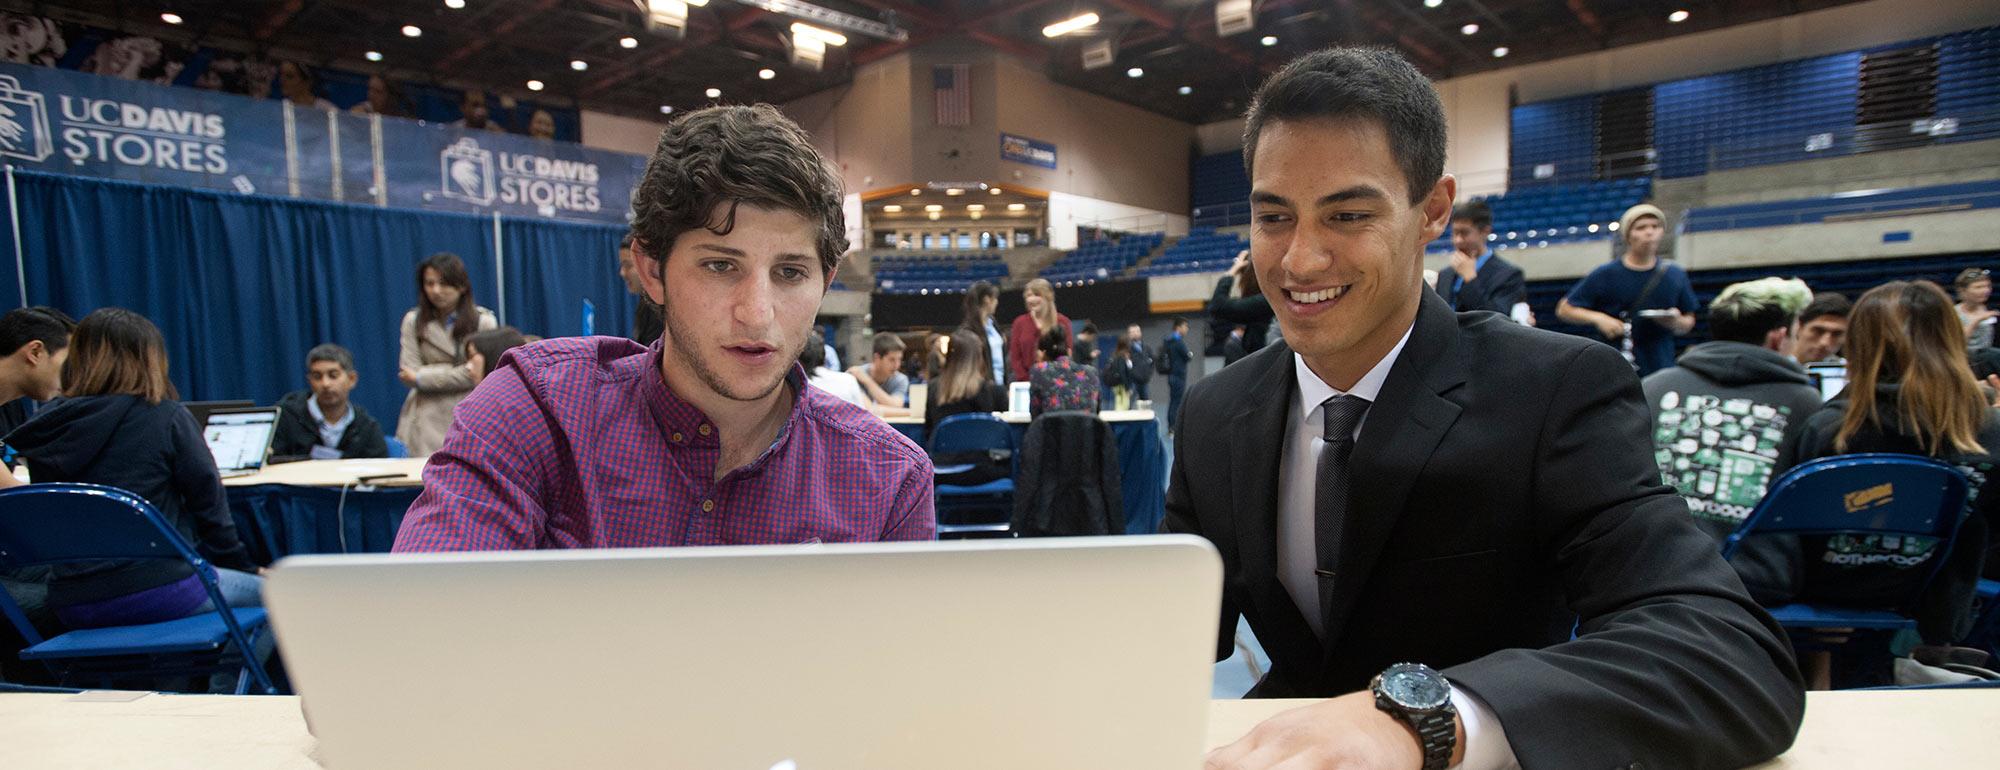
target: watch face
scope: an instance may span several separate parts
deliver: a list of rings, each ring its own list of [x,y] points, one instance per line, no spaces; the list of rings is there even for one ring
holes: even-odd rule
[[[1434,670],[1420,664],[1402,663],[1390,667],[1381,675],[1381,689],[1385,695],[1402,707],[1417,710],[1427,710],[1441,707],[1449,700],[1450,688],[1444,677]]]

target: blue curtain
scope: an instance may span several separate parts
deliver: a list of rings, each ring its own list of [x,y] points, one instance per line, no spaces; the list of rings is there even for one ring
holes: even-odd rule
[[[477,301],[495,307],[494,227],[491,218],[280,199],[16,171],[29,303],[53,305],[79,317],[98,307],[120,306],[142,313],[158,324],[167,340],[173,379],[185,400],[248,399],[267,404],[290,391],[304,388],[304,356],[313,345],[333,341],[352,349],[362,378],[353,396],[392,432],[406,391],[396,377],[400,318],[416,301],[415,263],[438,250],[457,253],[467,261]],[[529,263],[548,263],[561,257],[510,244],[508,254]],[[1,270],[0,305],[18,302],[12,270]],[[601,261],[616,282],[615,255]]]
[[[616,226],[528,220],[503,219],[506,323],[528,334],[550,337],[583,335],[583,303],[588,300],[594,307],[594,334],[613,336],[630,336],[636,296],[628,293],[618,271],[618,245],[627,228]]]

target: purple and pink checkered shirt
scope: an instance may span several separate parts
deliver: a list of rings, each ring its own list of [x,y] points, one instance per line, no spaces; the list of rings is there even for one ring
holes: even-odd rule
[[[424,490],[407,512],[393,548],[398,552],[924,540],[934,538],[933,466],[921,448],[869,413],[807,384],[796,366],[787,379],[795,396],[791,413],[773,444],[756,460],[715,480],[721,448],[713,425],[697,408],[668,391],[660,372],[661,344],[648,349],[621,338],[595,337],[548,340],[512,350],[478,388],[458,405],[446,441],[425,465]]]

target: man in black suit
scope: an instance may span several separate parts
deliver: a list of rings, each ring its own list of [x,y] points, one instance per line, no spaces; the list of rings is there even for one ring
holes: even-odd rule
[[[1330,49],[1295,60],[1259,89],[1247,118],[1245,158],[1253,188],[1252,264],[1285,339],[1198,383],[1187,396],[1168,495],[1166,529],[1210,538],[1226,563],[1218,659],[1229,653],[1238,615],[1246,617],[1274,664],[1251,696],[1331,698],[1278,715],[1209,758],[1209,768],[1467,768],[1735,768],[1774,756],[1791,744],[1803,715],[1803,689],[1787,643],[1662,480],[1652,458],[1649,414],[1630,366],[1612,349],[1479,313],[1459,315],[1422,283],[1422,247],[1446,228],[1457,183],[1442,172],[1446,136],[1442,108],[1429,82],[1395,52],[1375,49]]]
[[[1454,211],[1451,227],[1453,248],[1449,272],[1440,275],[1436,290],[1454,309],[1460,311],[1487,310],[1511,316],[1516,304],[1526,302],[1525,276],[1522,270],[1512,263],[1495,255],[1489,244],[1492,227],[1492,213],[1486,203],[1475,201],[1459,205]]]

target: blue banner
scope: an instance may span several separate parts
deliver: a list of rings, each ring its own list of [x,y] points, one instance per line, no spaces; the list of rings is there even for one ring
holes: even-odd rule
[[[1001,132],[1000,137],[1000,151],[1003,160],[1032,165],[1052,170],[1057,168],[1057,148],[1054,144]]]
[[[632,195],[647,158],[525,136],[321,110],[193,88],[173,87],[34,66],[0,63],[0,158],[25,169],[125,180],[410,208],[624,224],[628,221]]]

